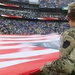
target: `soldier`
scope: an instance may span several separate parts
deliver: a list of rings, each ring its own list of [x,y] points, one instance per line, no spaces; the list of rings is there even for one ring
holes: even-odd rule
[[[62,36],[60,48],[60,54],[59,59],[58,59],[55,61],[46,63],[43,67],[42,66],[40,70],[47,75],[75,75],[75,2],[72,3],[71,2],[68,6],[68,12],[67,17],[70,27],[70,29],[69,29],[62,34]]]

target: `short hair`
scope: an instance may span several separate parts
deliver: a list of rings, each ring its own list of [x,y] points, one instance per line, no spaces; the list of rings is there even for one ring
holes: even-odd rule
[[[75,2],[68,4],[68,17],[73,21],[75,21]]]

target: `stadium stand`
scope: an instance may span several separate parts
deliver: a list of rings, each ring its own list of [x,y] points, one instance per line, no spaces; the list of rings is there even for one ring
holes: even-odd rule
[[[68,4],[75,1],[75,0],[40,0],[40,8],[57,8],[66,7],[67,5]]]
[[[9,0],[12,1],[23,2],[28,3],[28,0]]]
[[[66,7],[69,3],[74,2],[75,2],[75,0],[39,0],[39,4],[38,6],[35,4],[33,4],[33,7],[30,6],[32,5],[29,5],[29,0],[9,0],[7,1],[3,0],[5,1],[1,0],[0,2],[2,2],[8,4],[9,4],[9,3],[18,5],[24,8],[36,8],[39,6],[39,8],[59,8]],[[22,3],[22,4],[21,5],[21,3]],[[28,4],[25,4],[26,3]],[[34,7],[34,5],[35,5],[35,6]]]
[[[7,19],[3,18],[0,18],[0,29],[1,27],[0,33],[3,34],[22,34],[20,35],[25,34],[25,35],[28,34],[40,34],[44,35],[52,33],[56,33],[59,34],[63,32],[64,31],[70,27],[68,26],[67,22],[53,22],[49,21],[51,22],[47,21],[31,21],[19,20],[15,20],[17,19],[12,20],[5,18]],[[34,18],[49,17],[55,17],[60,18],[65,20],[66,19],[65,17],[66,15],[62,13],[58,12],[48,12],[44,11],[46,12],[40,12],[37,8],[36,10],[34,9],[34,10],[32,9],[35,8],[34,6],[33,8],[33,5],[31,9],[28,9],[31,7],[32,6],[31,5],[28,4],[27,6],[26,4],[25,8],[27,9],[15,10],[14,8],[12,9],[0,8],[0,15],[5,14],[18,16],[22,16],[26,18],[34,19]],[[58,8],[62,7],[67,6],[68,3],[75,1],[75,0],[66,0],[68,1],[62,0],[57,0],[59,1],[53,0],[40,0],[40,4],[39,7],[42,8]],[[20,3],[17,3],[17,5],[21,5],[19,6],[23,7],[25,6],[21,4],[21,1],[22,2],[26,2],[29,0],[12,0],[10,1],[15,1],[20,2]],[[2,3],[9,4],[8,2],[4,2]],[[28,6],[29,6],[31,6],[29,8]]]
[[[53,22],[49,22],[35,21],[20,21],[16,20],[18,21],[14,20],[0,18],[0,25],[1,23],[0,28],[0,34],[19,34],[23,35],[26,34],[24,35],[29,34],[27,35],[32,34],[39,34],[44,35],[52,33],[56,33],[59,34],[70,27],[67,25],[69,24],[65,23],[60,22],[62,23]]]
[[[4,9],[0,8],[0,15],[4,14],[16,16],[21,16],[25,18],[30,18],[31,19],[35,18],[38,19],[36,18],[49,17],[53,17],[60,18],[64,20],[66,15],[62,13],[58,12],[54,13],[56,12],[42,12],[35,10],[30,9],[20,10],[15,10],[9,9],[11,10],[7,9],[3,8]]]

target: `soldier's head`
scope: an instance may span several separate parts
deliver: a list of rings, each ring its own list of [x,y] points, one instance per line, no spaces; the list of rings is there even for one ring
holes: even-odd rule
[[[68,4],[68,11],[67,18],[69,22],[69,23],[71,27],[73,22],[74,24],[75,20],[75,2]]]

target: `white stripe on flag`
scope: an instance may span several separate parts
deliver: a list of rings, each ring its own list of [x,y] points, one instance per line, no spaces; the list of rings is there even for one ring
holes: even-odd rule
[[[44,50],[31,51],[28,51],[24,52],[26,51],[16,52],[18,53],[5,54],[0,55],[0,59],[11,58],[17,58],[28,57],[41,55],[48,54],[56,52],[59,52],[59,50],[53,49],[46,49]]]
[[[7,44],[20,43],[26,43],[30,42],[28,43],[39,42],[46,42],[57,41],[61,39],[60,38],[54,39],[41,40],[36,41],[38,40],[33,41],[35,40],[31,41],[23,41],[25,40],[21,41],[10,41],[12,40],[8,41],[3,41],[5,40],[1,41],[0,40],[0,44]]]
[[[0,68],[8,67],[11,66],[23,63],[33,61],[41,59],[42,58],[37,58],[35,59],[30,59],[20,60],[16,60],[8,61],[0,62]]]

